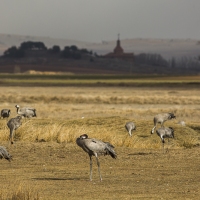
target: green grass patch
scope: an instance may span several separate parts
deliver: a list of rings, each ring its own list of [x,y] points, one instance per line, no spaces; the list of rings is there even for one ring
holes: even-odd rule
[[[73,86],[129,86],[171,86],[200,85],[200,77],[196,76],[180,76],[176,77],[170,76],[159,76],[155,75],[149,76],[125,75],[39,75],[9,74],[0,74],[0,86]]]

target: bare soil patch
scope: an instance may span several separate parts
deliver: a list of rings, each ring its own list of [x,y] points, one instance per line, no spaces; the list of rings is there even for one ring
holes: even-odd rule
[[[30,143],[18,142],[13,145],[8,147],[4,141],[4,144],[13,156],[13,160],[10,164],[6,160],[1,160],[1,169],[0,173],[1,181],[1,191],[4,197],[7,196],[18,189],[22,190],[29,187],[35,196],[38,192],[39,199],[130,199],[199,199],[200,191],[200,185],[199,181],[200,173],[200,148],[184,149],[170,149],[168,153],[163,154],[161,149],[157,150],[150,149],[146,150],[142,149],[124,148],[116,148],[119,157],[115,160],[110,157],[101,157],[100,159],[103,182],[99,181],[98,171],[95,158],[93,161],[93,181],[89,182],[89,156],[74,144],[60,144],[52,142],[50,143]]]

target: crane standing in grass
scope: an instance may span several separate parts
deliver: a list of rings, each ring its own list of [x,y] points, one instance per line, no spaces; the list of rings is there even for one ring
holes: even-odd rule
[[[90,158],[90,181],[92,181],[92,156],[95,156],[97,161],[99,175],[100,177],[100,181],[102,181],[102,178],[100,170],[100,163],[98,159],[98,156],[103,155],[110,155],[111,157],[116,159],[117,157],[117,155],[115,151],[114,150],[114,146],[107,142],[103,142],[103,141],[92,138],[88,138],[88,136],[87,134],[83,134],[78,138],[76,140],[77,145],[81,147],[87,154],[88,152],[88,154]]]
[[[157,135],[161,138],[161,139],[163,146],[163,153],[164,151],[164,145],[165,141],[164,138],[169,138],[167,139],[172,138],[174,138],[174,129],[171,127],[162,127],[156,130]]]
[[[125,127],[128,132],[131,137],[132,135],[132,131],[135,130],[136,130],[136,125],[132,122],[127,122],[125,125]]]
[[[155,116],[153,122],[154,120],[154,126],[152,130],[151,131],[152,135],[154,133],[154,129],[156,128],[157,123],[160,123],[162,128],[163,126],[164,128],[164,122],[168,120],[170,120],[174,118],[176,118],[176,116],[172,113],[163,113],[159,114]]]
[[[10,130],[10,139],[12,145],[13,143],[14,131],[19,128],[22,124],[21,122],[22,116],[18,116],[14,118],[12,118],[8,121],[7,125]]]
[[[25,117],[26,118],[36,117],[36,109],[32,108],[25,107],[21,108],[20,107],[19,105],[14,106],[17,108],[17,114]]]
[[[3,158],[9,161],[10,162],[12,158],[12,157],[8,152],[5,147],[1,146],[0,147],[0,159],[4,159]]]

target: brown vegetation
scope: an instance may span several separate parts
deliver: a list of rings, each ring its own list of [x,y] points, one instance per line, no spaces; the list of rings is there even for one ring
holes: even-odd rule
[[[0,98],[0,108],[11,108],[11,117],[16,116],[15,105],[36,107],[38,117],[30,120],[24,119],[22,125],[16,132],[14,145],[9,145],[8,141],[9,131],[6,125],[6,120],[0,119],[0,144],[5,146],[13,157],[11,164],[1,159],[1,184],[0,199],[81,199],[160,199],[198,199],[200,192],[199,182],[200,128],[199,120],[200,112],[200,91],[195,88],[136,88],[132,87],[126,88],[84,87],[1,87],[2,94]],[[75,143],[75,138],[86,132],[89,136],[107,141],[114,145],[119,157],[115,160],[107,157],[100,158],[103,181],[99,182],[96,164],[94,159],[94,181],[89,183],[89,157]],[[166,122],[165,126],[172,126],[175,130],[175,138],[166,143],[165,148],[170,150],[163,155],[160,138],[155,133],[151,136],[150,132],[153,126],[153,116],[161,112],[174,112],[177,118]],[[130,138],[124,127],[126,121],[135,121],[137,129]],[[177,123],[183,119],[186,123],[185,128]]]

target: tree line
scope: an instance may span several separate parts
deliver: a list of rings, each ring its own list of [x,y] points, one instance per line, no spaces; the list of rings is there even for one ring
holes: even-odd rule
[[[55,45],[51,48],[48,49],[43,42],[37,42],[27,41],[27,42],[20,43],[22,44],[17,48],[16,46],[13,46],[9,48],[5,51],[4,52],[2,57],[7,58],[21,58],[25,57],[25,54],[27,50],[45,50],[47,54],[59,54],[60,57],[65,58],[81,59],[82,55],[84,54],[93,55],[93,52],[86,49],[85,48],[81,49],[74,45],[70,46],[65,46],[63,50],[61,50],[60,46],[56,45]]]
[[[23,42],[19,47],[13,46],[7,49],[4,53],[2,57],[5,58],[21,58],[25,57],[25,52],[28,50],[45,50],[49,55],[56,54],[63,58],[81,59],[83,55],[89,55],[100,58],[103,57],[98,55],[92,51],[90,51],[84,48],[80,50],[77,46],[73,45],[69,46],[65,46],[63,50],[57,45],[55,45],[51,48],[48,49],[43,42],[39,42],[27,41],[28,42]],[[134,62],[136,64],[142,65],[159,66],[174,68],[196,68],[200,69],[200,56],[197,58],[187,57],[185,56],[181,58],[177,58],[173,57],[171,59],[167,60],[164,58],[159,54],[141,53],[142,54],[135,55]],[[89,60],[93,61],[93,57]]]
[[[159,54],[154,54],[144,53],[140,53],[142,54],[135,55],[135,64],[147,65],[156,66],[160,66],[174,68],[186,68],[184,69],[191,68],[196,68],[200,69],[200,57],[196,58],[197,57],[190,57],[184,56],[180,58],[177,58],[173,57],[168,60],[167,60],[164,58]]]

